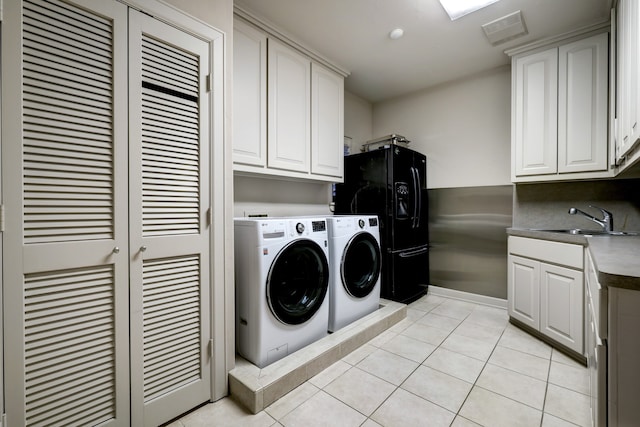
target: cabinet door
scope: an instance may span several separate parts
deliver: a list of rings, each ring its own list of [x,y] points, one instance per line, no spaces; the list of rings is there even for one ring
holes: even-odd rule
[[[4,360],[6,416],[2,425],[74,425],[129,426],[129,394],[128,251],[127,184],[127,7],[117,1],[70,1],[11,1],[4,4],[2,28],[2,144],[3,194],[6,206],[6,228],[2,235],[4,248],[3,273],[4,278],[3,311],[6,327],[4,349],[7,356]]]
[[[310,74],[311,63],[309,59],[290,48],[272,39],[268,39],[268,167],[301,172],[309,172],[311,127]]]
[[[636,426],[640,417],[640,408],[637,397],[640,393],[640,367],[638,363],[638,354],[640,354],[640,341],[638,337],[640,326],[640,291],[614,287],[610,287],[609,312],[610,322],[609,326],[608,353],[608,394],[609,406],[608,416],[609,426]]]
[[[327,175],[342,178],[344,153],[343,147],[344,135],[344,79],[339,75],[317,64],[312,64],[312,94],[311,98],[312,104],[311,111],[312,117],[311,128],[312,132],[311,145],[312,154],[311,159],[311,172],[315,174]]]
[[[540,312],[540,291],[539,287],[540,277],[540,262],[514,255],[508,255],[508,312],[510,316],[526,325],[538,330],[540,323],[539,310]]]
[[[516,58],[513,71],[515,84],[513,97],[514,107],[514,152],[515,172],[516,176],[552,174],[557,172],[557,93],[558,77],[557,73],[558,55],[557,47],[531,55]]]
[[[616,143],[617,160],[623,158],[633,146],[640,135],[640,127],[638,123],[638,117],[640,97],[638,93],[639,88],[638,81],[638,75],[640,55],[638,55],[639,42],[640,8],[636,0],[620,0],[617,9],[618,24],[617,57],[618,68],[617,97],[617,111],[618,133]]]
[[[261,166],[266,166],[267,148],[267,59],[267,39],[266,35],[237,18],[234,22],[234,39],[233,48],[234,52],[233,95],[233,162]]]
[[[210,72],[209,43],[140,12],[129,10],[129,152],[130,308],[132,425],[157,426],[209,400],[211,394],[210,309],[209,286],[210,280],[209,231],[208,216],[210,188],[210,131],[209,126],[210,108],[206,82]]]
[[[601,171],[607,169],[608,155],[607,146],[608,124],[608,33],[604,33],[561,46],[559,48],[558,119],[558,172],[563,173],[570,172]]]
[[[584,303],[584,290],[583,273],[577,270],[541,263],[540,280],[540,332],[548,336],[557,342],[583,355]]]

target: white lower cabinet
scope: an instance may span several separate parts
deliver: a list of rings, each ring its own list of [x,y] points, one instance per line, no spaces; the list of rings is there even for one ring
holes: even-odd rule
[[[583,274],[583,246],[570,244],[510,236],[509,241],[508,272],[508,310],[510,317],[550,338],[565,347],[583,355],[583,297],[584,293]]]

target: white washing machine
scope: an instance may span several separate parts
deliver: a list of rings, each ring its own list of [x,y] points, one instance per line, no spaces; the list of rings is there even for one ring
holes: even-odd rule
[[[380,300],[380,288],[381,256],[378,220],[376,215],[359,215],[337,216],[327,217],[331,275],[329,290],[329,331],[333,332],[378,309]]]
[[[328,334],[327,329],[329,310],[328,290],[330,273],[328,262],[328,239],[326,219],[322,217],[314,218],[238,218],[234,219],[235,241],[236,322],[236,349],[240,355],[259,367],[264,367],[314,342]]]

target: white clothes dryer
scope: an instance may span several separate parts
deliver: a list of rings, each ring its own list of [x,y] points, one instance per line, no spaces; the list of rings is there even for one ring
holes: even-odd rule
[[[329,320],[328,331],[333,332],[378,309],[380,301],[380,290],[381,256],[378,219],[376,215],[355,215],[327,217],[331,275],[329,290]]]
[[[328,237],[325,217],[306,217],[302,218],[238,218],[234,219],[235,245],[236,318],[236,349],[239,354],[257,366],[262,368],[310,344],[327,335],[329,304],[327,297],[330,273],[328,262]]]

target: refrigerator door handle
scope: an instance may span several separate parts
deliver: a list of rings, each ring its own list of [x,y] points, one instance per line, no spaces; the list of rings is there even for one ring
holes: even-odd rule
[[[419,255],[423,253],[428,252],[429,248],[428,246],[425,246],[420,248],[412,250],[399,252],[399,256],[402,258],[405,258],[414,256]]]
[[[412,221],[412,228],[417,228],[419,224],[418,221],[419,196],[419,188],[417,176],[417,171],[415,167],[411,167],[411,170],[413,185],[414,205]]]
[[[417,198],[418,202],[416,206],[416,228],[420,227],[420,223],[422,204],[422,191],[420,183],[420,179],[419,172],[417,168],[414,168],[416,180],[416,190]]]

